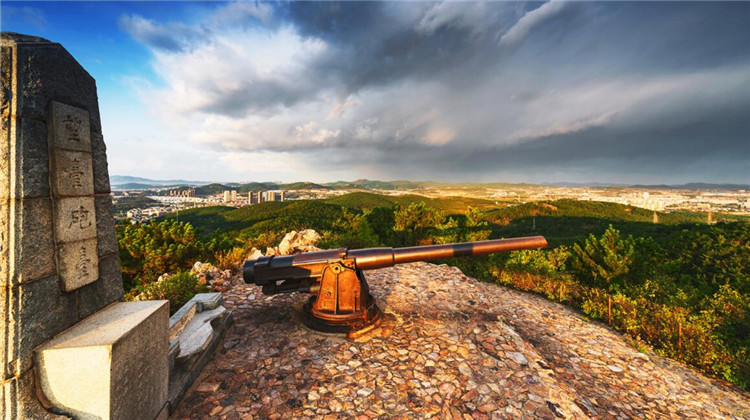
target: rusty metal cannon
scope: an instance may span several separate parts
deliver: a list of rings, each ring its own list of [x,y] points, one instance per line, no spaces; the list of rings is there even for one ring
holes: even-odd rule
[[[287,256],[266,256],[245,262],[243,269],[243,278],[246,283],[253,283],[262,287],[263,293],[269,295],[296,292],[309,293],[313,295],[303,308],[302,320],[308,326],[318,331],[347,333],[351,336],[356,336],[376,326],[383,317],[370,292],[363,271],[393,266],[397,264],[465,256],[475,256],[516,250],[542,248],[548,244],[543,236],[530,237],[399,248],[375,248],[350,250],[345,248],[312,252]]]

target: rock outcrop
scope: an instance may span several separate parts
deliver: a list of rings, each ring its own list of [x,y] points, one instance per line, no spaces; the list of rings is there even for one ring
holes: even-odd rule
[[[310,229],[306,229],[299,232],[294,231],[288,232],[277,247],[268,248],[265,255],[291,255],[305,252],[317,251],[322,250],[316,246],[320,239],[320,235],[314,230]]]
[[[599,323],[588,321],[575,311],[537,296],[481,282],[465,276],[453,267],[416,263],[367,272],[371,290],[387,319],[376,336],[354,341],[314,332],[302,326],[296,309],[308,296],[296,294],[264,296],[255,285],[241,285],[224,294],[227,307],[235,310],[236,324],[226,337],[221,354],[217,353],[176,411],[172,418],[318,418],[397,419],[438,418],[442,419],[569,418],[723,418],[750,418],[750,395],[727,383],[705,376],[677,362],[633,349],[618,333]]]

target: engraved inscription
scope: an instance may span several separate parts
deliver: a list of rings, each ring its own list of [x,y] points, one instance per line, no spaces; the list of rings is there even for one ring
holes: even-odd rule
[[[49,136],[49,147],[54,209],[55,238],[58,245],[58,273],[66,292],[98,280],[97,232],[94,195],[93,163],[89,114],[85,110],[58,102],[52,102],[51,109]]]
[[[71,211],[69,216],[70,222],[67,228],[76,228],[85,229],[91,226],[92,224],[89,213],[91,212],[83,206],[79,206],[79,207]]]
[[[58,256],[59,272],[63,285],[64,290],[71,291],[98,280],[97,238],[90,239],[63,244],[58,247]]]
[[[83,120],[77,115],[66,113],[63,119],[63,124],[65,128],[65,133],[67,137],[66,141],[71,142],[81,143],[81,133],[83,122]]]
[[[83,173],[81,169],[82,168],[81,161],[75,157],[71,162],[71,170],[67,172],[64,172],[64,175],[67,176],[68,180],[74,188],[82,188],[82,177]]]
[[[77,197],[73,198],[62,198],[55,201],[55,220],[57,241],[65,243],[90,238],[96,237],[96,225],[94,201],[94,197]]]
[[[54,172],[54,177],[55,191],[58,196],[81,196],[93,194],[93,180],[92,159],[91,154],[85,152],[61,150],[57,150],[57,153],[54,157],[56,164],[56,168]]]
[[[54,146],[58,148],[91,152],[90,127],[89,113],[82,109],[56,102],[52,102],[52,114],[53,128],[52,133],[54,141]]]
[[[78,262],[76,266],[78,271],[81,276],[88,276],[91,271],[90,267],[91,263],[91,259],[88,256],[88,251],[86,245],[81,245],[79,249],[78,257]]]

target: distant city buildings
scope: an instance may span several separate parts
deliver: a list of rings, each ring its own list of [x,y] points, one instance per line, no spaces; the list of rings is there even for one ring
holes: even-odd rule
[[[170,212],[172,209],[165,207],[152,207],[143,209],[138,208],[129,210],[126,213],[126,217],[134,221],[145,221],[156,217],[163,216]]]
[[[191,197],[195,197],[195,189],[193,188],[187,188],[189,189],[179,190],[170,190],[169,192],[169,196],[172,197],[184,197],[186,198]]]
[[[431,198],[458,196],[465,196],[490,200],[499,206],[511,206],[525,203],[566,199],[586,201],[609,202],[643,208],[654,212],[653,223],[659,223],[659,215],[655,212],[667,212],[686,211],[706,213],[706,220],[710,223],[716,219],[715,213],[750,214],[750,190],[695,190],[664,188],[602,187],[562,187],[542,185],[510,185],[506,187],[485,187],[478,184],[476,187],[454,186],[429,187],[407,190],[369,190],[376,194],[391,195],[414,194]],[[195,188],[177,188],[165,188],[145,197],[159,202],[141,208],[119,213],[118,218],[126,216],[134,221],[142,222],[161,215],[190,208],[221,205],[238,207],[266,202],[280,202],[289,200],[323,199],[353,192],[349,189],[321,189],[295,190],[288,198],[288,191],[276,190],[242,193],[236,190],[226,190],[207,196],[197,197]],[[116,204],[118,198],[140,196],[143,192],[132,190],[128,191],[116,191],[114,198]],[[712,212],[709,220],[707,212]]]
[[[276,201],[281,202],[285,201],[285,195],[284,191],[278,190],[273,190],[269,191],[263,191],[260,202]]]
[[[255,204],[272,201],[281,202],[285,201],[286,197],[285,195],[285,191],[279,190],[269,190],[271,191],[251,192],[248,193],[247,204]]]

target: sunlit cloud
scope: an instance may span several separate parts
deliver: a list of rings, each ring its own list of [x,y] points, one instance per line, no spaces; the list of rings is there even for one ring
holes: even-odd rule
[[[474,3],[231,3],[194,22],[158,22],[135,15],[122,16],[120,26],[152,51],[152,66],[161,83],[148,89],[148,104],[155,115],[187,132],[190,143],[220,153],[230,167],[240,169],[236,155],[282,162],[267,171],[298,168],[313,155],[353,171],[384,172],[394,177],[415,176],[457,179],[506,175],[508,166],[522,168],[541,163],[549,166],[548,174],[612,172],[613,176],[625,176],[635,163],[655,178],[679,167],[706,168],[708,160],[722,159],[726,179],[736,179],[748,166],[734,153],[750,135],[747,122],[735,118],[730,110],[749,106],[750,52],[733,37],[742,22],[733,12],[703,4],[666,5],[551,2],[542,4]],[[702,39],[693,37],[697,24],[702,25]],[[357,164],[349,163],[356,148]],[[674,153],[676,146],[691,153]],[[663,168],[651,164],[662,159]],[[491,162],[505,162],[503,169]]]

